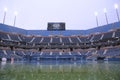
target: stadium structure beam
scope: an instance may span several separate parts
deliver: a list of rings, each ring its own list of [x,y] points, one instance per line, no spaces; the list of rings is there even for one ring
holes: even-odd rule
[[[14,15],[14,21],[13,26],[15,27],[16,22],[16,18],[18,14],[18,12],[16,10],[14,13],[15,17]]]
[[[99,25],[98,22],[98,13],[96,11],[94,14],[96,18],[96,22],[98,28]]]
[[[108,9],[104,8],[104,13],[106,20],[107,25],[108,23],[108,19],[107,14],[107,10]]]
[[[8,10],[7,8],[4,8],[4,15],[3,20],[3,24],[5,24],[6,14]]]
[[[114,5],[116,12],[117,18],[119,22],[120,20],[118,10],[118,4],[114,4]]]

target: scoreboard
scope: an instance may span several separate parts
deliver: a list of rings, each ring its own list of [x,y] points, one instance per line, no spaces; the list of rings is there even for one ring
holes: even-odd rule
[[[49,22],[48,25],[47,30],[52,31],[58,31],[65,30],[65,23],[63,22]]]

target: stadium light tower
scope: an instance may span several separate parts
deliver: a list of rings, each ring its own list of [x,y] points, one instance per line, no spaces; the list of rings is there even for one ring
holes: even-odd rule
[[[107,14],[107,10],[108,9],[104,8],[104,12],[106,20],[107,25],[108,23],[108,19]]]
[[[96,11],[94,14],[96,18],[96,23],[98,28],[98,13]]]
[[[118,8],[118,4],[114,4],[115,10],[116,10],[116,14],[118,19],[118,21],[120,21],[119,17]]]
[[[3,22],[4,25],[6,17],[6,12],[9,10],[6,8],[4,8],[4,13]]]
[[[14,22],[13,26],[15,27],[16,22],[16,18],[18,14],[18,12],[16,10],[14,13],[15,17],[14,15]]]

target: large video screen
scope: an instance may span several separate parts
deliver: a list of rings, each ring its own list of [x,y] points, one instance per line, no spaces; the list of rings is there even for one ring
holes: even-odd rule
[[[60,23],[56,22],[49,22],[48,25],[47,30],[52,31],[58,31],[65,30],[65,23],[63,22],[58,22]]]

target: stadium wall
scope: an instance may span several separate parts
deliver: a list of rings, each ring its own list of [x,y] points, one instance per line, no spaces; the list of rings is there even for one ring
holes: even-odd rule
[[[72,30],[58,31],[54,31],[40,30],[27,30],[15,27],[3,24],[0,24],[0,30],[5,32],[9,32],[21,34],[28,35],[39,35],[43,36],[54,35],[62,35],[66,36],[75,35],[87,35],[99,32],[101,33],[102,32],[107,32],[112,29],[116,29],[120,28],[120,22],[116,22],[114,23],[110,23],[112,24],[105,25],[90,29],[86,30]]]
[[[116,29],[120,28],[120,22],[116,22],[114,23],[113,23],[106,25],[101,26],[94,28],[86,30],[86,33],[84,34],[92,34],[98,32],[107,32],[112,29]]]
[[[0,22],[0,31],[2,31],[7,32],[20,34],[27,35],[27,31],[23,29],[15,27],[9,25],[1,24]]]
[[[29,35],[39,35],[43,36],[54,35],[62,35],[66,36],[77,35],[82,35],[83,32],[84,34],[84,30],[72,30],[58,31],[54,31],[40,30],[29,30],[27,31]]]

